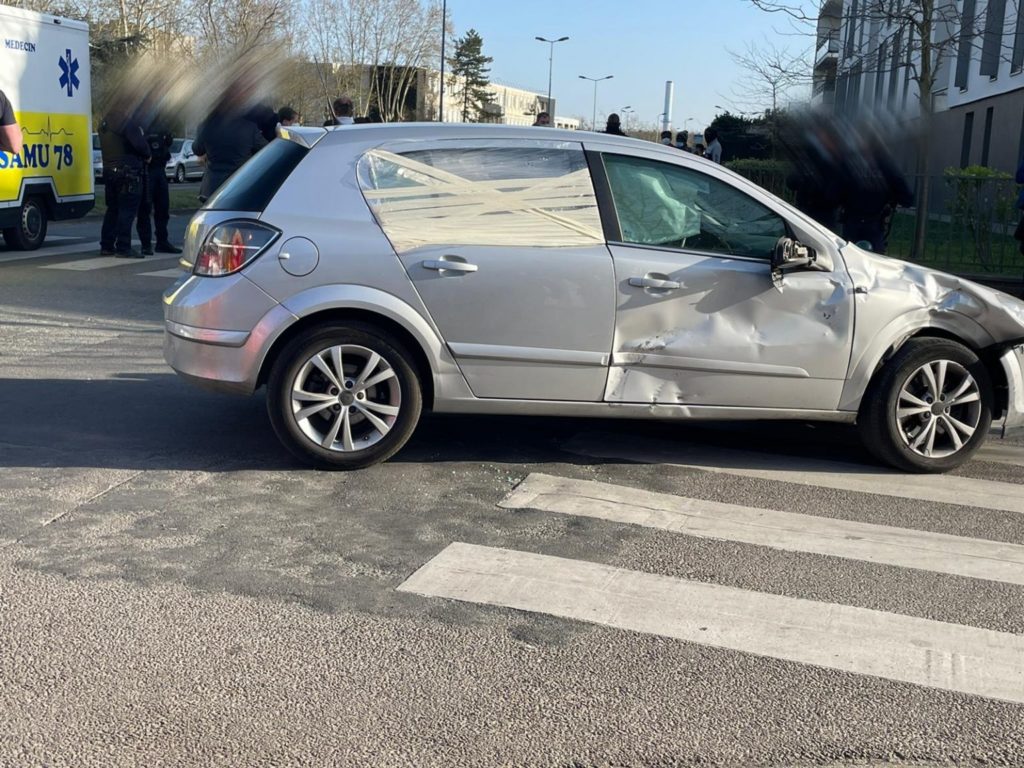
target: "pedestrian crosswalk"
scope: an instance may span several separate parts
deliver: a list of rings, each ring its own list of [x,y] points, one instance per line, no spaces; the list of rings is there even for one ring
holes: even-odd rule
[[[574,559],[454,540],[399,585],[400,592],[542,614],[770,658],[1024,705],[1024,635],[877,609],[713,583],[713,576],[699,581],[653,572],[649,563],[636,570],[633,562],[596,562],[581,554]],[[886,566],[936,586],[927,599],[943,603],[943,589],[958,589],[942,578],[970,579],[982,589],[995,589],[1018,627],[1024,611],[1024,519],[1012,515],[998,537],[987,539],[860,521],[848,514],[841,518],[688,497],[685,476],[667,493],[627,485],[532,472],[497,505],[511,514],[523,510],[637,527],[654,535],[716,540],[761,548],[767,553],[797,552],[835,559],[827,572],[838,581],[849,578],[854,562]],[[696,445],[688,446],[593,433],[575,436],[564,448],[580,455],[651,464],[676,464],[701,471],[818,487],[831,496],[841,491],[853,506],[869,510],[891,497],[929,504],[957,504],[974,517],[989,511],[1024,513],[1024,484],[951,476],[908,476],[872,467]],[[1024,468],[1024,445],[994,443],[977,457]]]
[[[183,273],[179,267],[156,270],[150,269],[155,264],[164,265],[178,261],[178,257],[173,255],[165,256],[147,257],[143,259],[127,259],[114,256],[99,256],[87,258],[82,258],[38,265],[38,269],[74,272],[91,272],[99,270],[118,269],[133,266],[137,268],[141,266],[149,268],[146,272],[132,272],[140,276],[162,278],[179,278]]]

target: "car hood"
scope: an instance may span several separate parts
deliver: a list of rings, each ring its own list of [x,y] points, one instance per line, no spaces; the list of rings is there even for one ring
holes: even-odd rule
[[[1005,347],[1024,342],[1024,303],[1008,294],[966,279],[916,264],[868,252],[848,243],[841,251],[857,293],[866,294],[872,313],[888,314],[925,313],[934,317],[951,314],[970,318],[991,337],[992,344]]]

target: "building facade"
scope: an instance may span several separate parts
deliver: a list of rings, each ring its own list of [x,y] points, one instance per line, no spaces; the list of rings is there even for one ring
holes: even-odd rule
[[[937,55],[933,88],[932,167],[939,174],[944,168],[981,165],[1013,173],[1024,156],[1024,0],[935,0],[933,43]],[[823,0],[820,13],[812,92],[814,103],[851,117],[876,112],[913,120],[920,112],[919,76],[922,50],[914,27],[899,19],[922,5],[920,0]]]

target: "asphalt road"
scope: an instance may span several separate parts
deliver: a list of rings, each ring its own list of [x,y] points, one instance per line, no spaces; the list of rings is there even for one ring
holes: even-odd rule
[[[180,382],[161,360],[161,292],[174,280],[175,260],[98,261],[95,220],[53,226],[51,245],[29,258],[0,249],[0,707],[0,766],[368,765],[1024,765],[1024,442],[1000,441],[953,476],[920,480],[882,471],[867,459],[851,430],[837,426],[660,424],[618,421],[427,416],[407,448],[388,464],[349,474],[316,473],[296,465],[272,435],[262,399],[209,394]],[[187,220],[172,220],[178,240]]]

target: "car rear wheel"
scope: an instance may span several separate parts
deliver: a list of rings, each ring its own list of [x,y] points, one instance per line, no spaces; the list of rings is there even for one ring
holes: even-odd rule
[[[20,250],[34,250],[39,248],[45,240],[48,224],[45,206],[39,197],[29,197],[23,202],[19,212],[18,222],[15,226],[3,229],[3,237],[6,243],[10,248]]]
[[[404,446],[417,425],[422,407],[421,387],[409,354],[398,341],[373,326],[354,324],[323,326],[290,342],[275,362],[268,381],[268,411],[275,432],[286,448],[302,461],[324,469],[343,470],[362,468],[387,460]]]
[[[175,170],[174,180],[178,183],[185,183],[187,179],[186,176],[186,172],[184,166],[179,164]]]
[[[976,355],[962,344],[946,339],[923,338],[909,340],[882,369],[869,389],[862,404],[858,422],[865,445],[880,460],[900,469],[916,472],[943,472],[953,469],[967,461],[986,439],[992,421],[993,389],[988,371]]]

